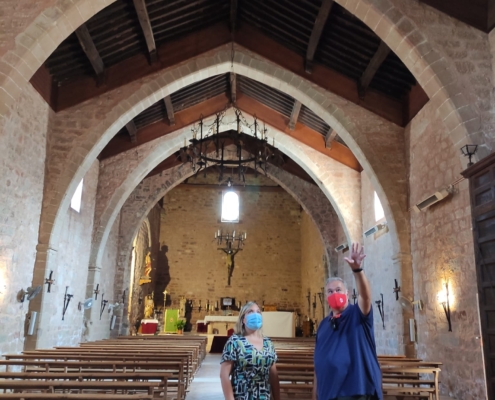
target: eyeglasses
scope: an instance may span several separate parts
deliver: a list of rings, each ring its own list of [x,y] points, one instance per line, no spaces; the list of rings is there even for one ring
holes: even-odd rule
[[[338,324],[339,326],[338,318],[332,317],[330,320],[330,322],[331,326],[334,331],[338,330]]]

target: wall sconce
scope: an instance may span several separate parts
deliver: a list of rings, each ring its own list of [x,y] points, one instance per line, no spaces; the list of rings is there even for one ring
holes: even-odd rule
[[[449,294],[448,280],[444,283],[444,288],[437,296],[439,302],[442,306],[444,310],[448,324],[449,329],[448,330],[448,331],[452,332],[451,321],[451,314],[450,305],[453,301],[453,296]]]
[[[460,149],[463,155],[469,157],[469,161],[467,165],[468,167],[472,165],[473,165],[473,163],[471,159],[475,154],[477,151],[477,149],[478,145],[465,145]]]

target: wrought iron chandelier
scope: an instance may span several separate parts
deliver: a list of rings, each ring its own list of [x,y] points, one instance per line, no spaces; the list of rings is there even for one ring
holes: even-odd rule
[[[239,109],[234,108],[236,129],[220,132],[220,125],[224,123],[226,111],[217,114],[212,124],[206,126],[202,114],[198,125],[193,126],[192,131],[193,137],[188,145],[184,142],[184,147],[178,151],[182,162],[191,162],[193,171],[197,174],[202,171],[206,174],[206,169],[215,165],[219,171],[218,181],[222,182],[228,168],[237,168],[239,179],[245,184],[245,174],[248,168],[254,169],[255,173],[261,172],[267,175],[268,163],[283,164],[284,160],[282,154],[275,147],[275,140],[272,138],[272,144],[268,144],[267,129],[265,124],[261,125],[255,115],[252,125],[248,123]],[[251,136],[243,132],[251,132]]]

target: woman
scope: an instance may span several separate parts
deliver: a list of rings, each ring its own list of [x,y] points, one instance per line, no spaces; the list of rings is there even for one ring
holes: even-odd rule
[[[280,400],[280,390],[276,365],[277,357],[271,339],[261,336],[262,318],[259,306],[254,302],[249,302],[242,307],[235,328],[235,334],[230,337],[224,348],[221,361],[220,377],[225,400],[270,400],[270,388],[273,395],[273,400]]]

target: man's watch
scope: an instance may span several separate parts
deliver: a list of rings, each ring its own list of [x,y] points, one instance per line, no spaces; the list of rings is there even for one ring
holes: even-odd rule
[[[359,269],[355,269],[351,270],[354,272],[352,273],[358,273],[363,271],[363,268],[357,268]]]

